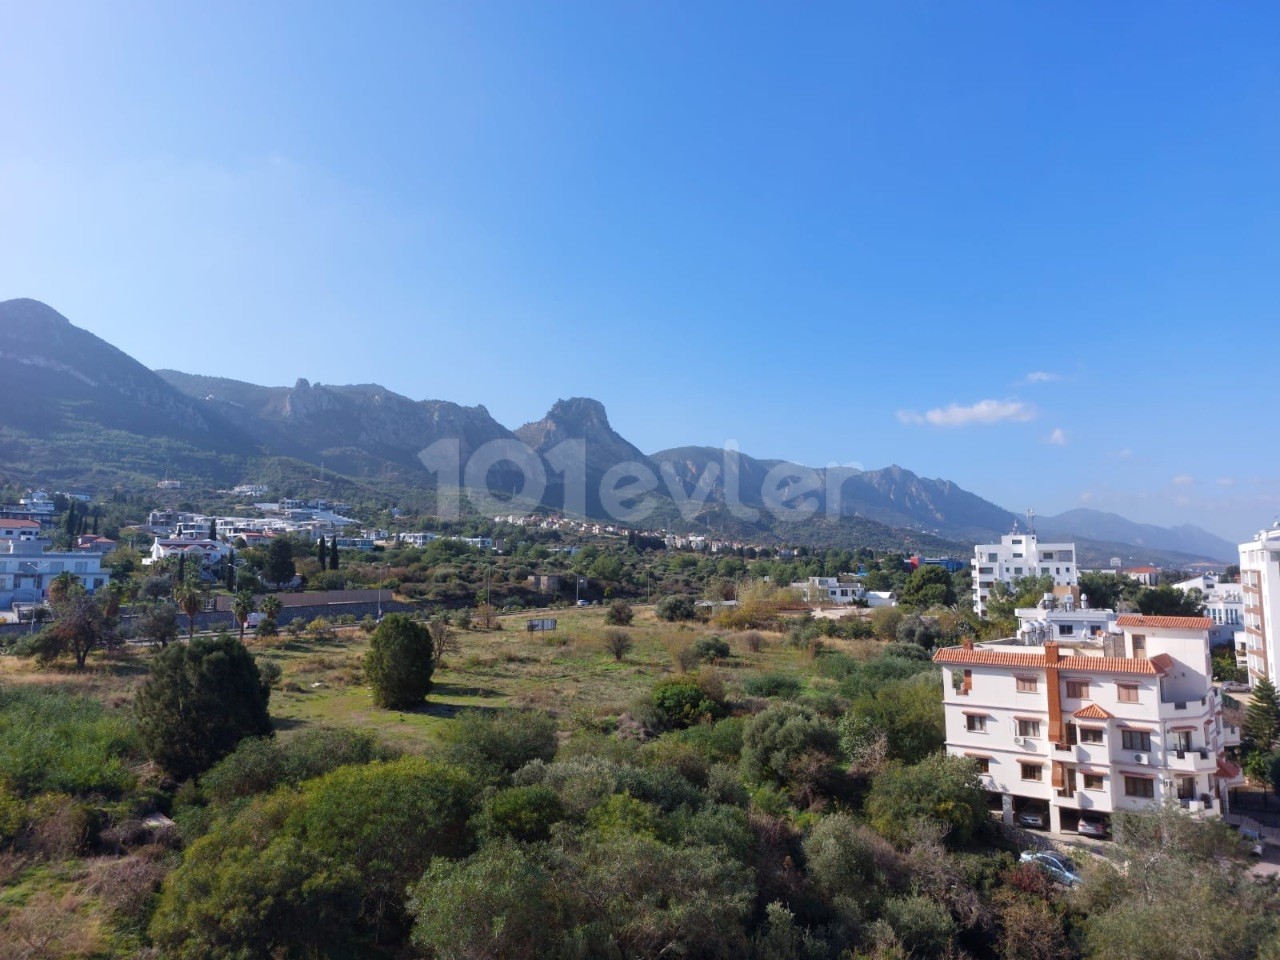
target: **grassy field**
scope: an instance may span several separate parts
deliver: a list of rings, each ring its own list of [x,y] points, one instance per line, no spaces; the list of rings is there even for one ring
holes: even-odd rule
[[[714,634],[727,640],[734,655],[712,667],[731,690],[755,672],[792,674],[808,687],[822,690],[831,683],[813,675],[808,653],[784,645],[780,633],[762,633],[763,647],[753,652],[744,636],[700,624],[670,624],[655,619],[651,608],[638,607],[631,627],[606,628],[603,607],[557,611],[558,629],[552,633],[527,633],[527,614],[499,618],[500,630],[458,630],[460,650],[437,669],[428,703],[415,711],[389,711],[374,706],[361,669],[369,638],[357,627],[338,627],[331,638],[245,638],[255,656],[279,663],[283,675],[272,695],[270,711],[282,736],[311,725],[348,726],[373,730],[388,741],[404,747],[428,743],[458,710],[512,707],[541,709],[557,717],[563,726],[618,714],[661,679],[679,673],[678,653],[699,638]],[[126,704],[145,675],[153,650],[131,648],[106,656],[94,656],[83,672],[64,664],[40,669],[30,661],[0,657],[0,682],[55,685],[79,691],[113,705]],[[633,641],[633,648],[618,662],[605,648],[605,632],[622,628]],[[868,656],[880,645],[872,641],[828,640],[825,647]]]

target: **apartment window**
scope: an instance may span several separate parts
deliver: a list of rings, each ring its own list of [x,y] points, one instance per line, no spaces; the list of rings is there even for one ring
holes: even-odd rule
[[[1134,635],[1132,638],[1133,658],[1145,658],[1146,654],[1145,635]]]
[[[1089,685],[1088,681],[1070,680],[1066,684],[1066,694],[1068,698],[1085,699],[1089,698]]]
[[[1186,752],[1192,750],[1192,732],[1188,730],[1174,732],[1173,747],[1176,751]]]
[[[1124,776],[1125,796],[1143,798],[1154,798],[1154,780],[1144,777]]]
[[[1104,737],[1104,733],[1102,729],[1096,728],[1081,727],[1079,730],[1079,738],[1081,743],[1086,744],[1099,744],[1103,743]]]
[[[1016,678],[1016,686],[1017,692],[1022,692],[1033,693],[1037,691],[1037,677],[1026,677],[1020,676]]]
[[[998,562],[998,553],[987,553],[987,563],[994,563]]]
[[[1023,575],[1023,567],[1014,567],[1014,575],[1019,577]]]
[[[1196,779],[1193,775],[1188,777],[1179,777],[1177,783],[1177,795],[1180,800],[1187,800],[1194,799],[1196,795]]]
[[[1117,698],[1119,702],[1126,703],[1136,703],[1139,701],[1138,690],[1138,685],[1131,683],[1117,683]]]
[[[1038,738],[1040,735],[1040,724],[1039,720],[1019,719],[1017,721],[1018,736],[1025,737]]]
[[[1046,566],[1047,567],[1041,567],[1040,572],[1042,576],[1048,576],[1050,573],[1050,568]]]
[[[1087,790],[1104,790],[1104,779],[1103,775],[1086,773],[1083,776],[1083,787]]]
[[[1043,777],[1042,767],[1040,764],[1020,762],[1021,774],[1021,779],[1031,781],[1042,781]]]
[[[1059,636],[1071,636],[1074,632],[1074,625],[1070,624],[1058,624],[1058,632]]]
[[[966,716],[966,729],[971,732],[986,732],[986,728],[988,717],[984,715],[977,715],[971,714]]]
[[[1130,730],[1122,730],[1122,745],[1123,749],[1143,752],[1149,752],[1151,749],[1151,740],[1150,733],[1144,731]]]
[[[978,771],[982,774],[989,774],[990,761],[989,758],[983,757],[969,757],[977,765]]]

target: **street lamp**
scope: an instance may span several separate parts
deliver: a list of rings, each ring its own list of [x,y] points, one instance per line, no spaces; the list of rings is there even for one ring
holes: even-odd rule
[[[377,620],[380,622],[382,618],[382,598],[383,576],[380,576],[378,580],[377,616]],[[387,565],[383,564],[384,565],[377,565],[379,570],[385,571]]]

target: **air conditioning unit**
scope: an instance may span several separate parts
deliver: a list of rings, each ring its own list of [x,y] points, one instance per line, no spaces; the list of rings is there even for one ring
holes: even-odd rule
[[[1134,755],[1134,763],[1141,765],[1149,765],[1149,755],[1139,753]]]

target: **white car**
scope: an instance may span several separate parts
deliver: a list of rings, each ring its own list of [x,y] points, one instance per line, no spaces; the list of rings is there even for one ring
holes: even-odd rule
[[[1065,856],[1051,851],[1024,851],[1020,857],[1020,861],[1036,864],[1055,880],[1069,887],[1077,885],[1082,879],[1074,862]]]

